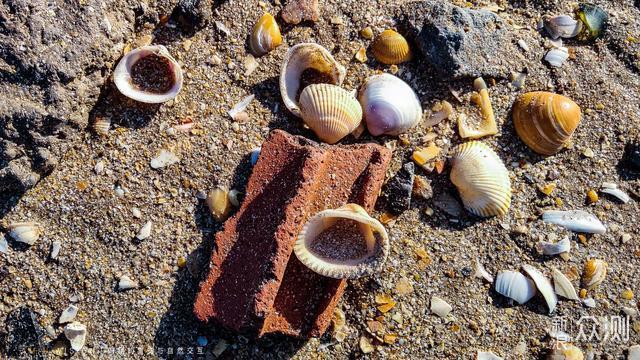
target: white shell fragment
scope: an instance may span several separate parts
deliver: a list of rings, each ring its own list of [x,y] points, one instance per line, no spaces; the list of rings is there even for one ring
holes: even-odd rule
[[[239,102],[237,103],[227,112],[230,117],[235,121],[237,117],[240,113],[244,112],[251,102],[254,100],[255,96],[256,95],[252,94],[245,97]]]
[[[552,285],[550,281],[538,270],[530,265],[526,264],[522,266],[522,267],[525,272],[532,278],[537,288],[543,296],[548,306],[550,315],[554,311],[557,304],[557,297]]]
[[[136,288],[138,287],[138,284],[126,275],[122,275],[119,280],[118,287],[119,290],[123,291]]]
[[[183,80],[182,72],[179,64],[169,53],[165,47],[161,45],[145,46],[128,52],[120,61],[114,71],[113,78],[117,88],[124,95],[136,101],[147,103],[162,103],[174,99],[178,94],[182,88]],[[142,58],[154,55],[158,56],[166,60],[169,65],[170,74],[173,78],[171,88],[164,92],[160,93],[145,91],[134,84],[132,78],[132,70],[135,64]]]
[[[180,161],[180,160],[176,155],[169,151],[162,149],[160,154],[151,160],[150,165],[152,169],[158,169],[172,165]]]
[[[543,213],[542,218],[544,222],[558,225],[572,231],[582,233],[590,233],[603,234],[607,231],[605,227],[597,217],[583,210],[561,211],[557,210],[548,210]]]
[[[50,256],[51,259],[53,260],[57,259],[58,256],[60,252],[62,245],[60,241],[56,240],[52,242],[52,246]]]
[[[605,193],[611,195],[615,197],[619,200],[624,203],[628,203],[631,200],[629,196],[617,187],[617,185],[612,183],[603,183],[600,192]]]
[[[8,254],[8,243],[6,237],[2,234],[0,234],[0,253]]]
[[[72,322],[75,318],[78,312],[78,307],[74,305],[69,305],[61,314],[59,318],[58,323],[63,324]]]
[[[583,305],[590,308],[595,308],[596,306],[596,300],[590,297],[583,300],[582,301]]]
[[[147,221],[149,222],[145,223],[136,236],[136,237],[139,241],[147,239],[151,234],[152,226],[152,221]]]
[[[69,340],[71,344],[71,348],[76,352],[81,350],[85,344],[86,340],[87,332],[86,326],[78,322],[72,322],[64,327],[64,331],[65,337]]]
[[[633,345],[628,348],[628,351],[627,360],[640,360],[640,345]]]
[[[13,223],[8,226],[9,231],[10,229],[9,235],[15,240],[29,245],[33,245],[39,238],[42,233],[42,229],[38,223],[32,222],[22,222],[18,223]]]
[[[579,301],[578,295],[574,287],[567,277],[561,272],[555,268],[552,268],[553,279],[555,292],[559,295],[567,299],[572,300]]]
[[[477,351],[476,356],[476,360],[503,360],[503,358],[498,356],[493,353],[489,351]]]
[[[538,242],[536,246],[540,253],[547,255],[556,255],[569,252],[571,245],[569,238],[565,236],[565,238],[555,243],[543,241]]]
[[[489,273],[487,271],[477,258],[475,260],[475,277],[484,279],[488,282],[493,284],[494,280],[493,276]]]
[[[442,318],[446,318],[448,314],[452,311],[452,306],[450,305],[444,300],[439,297],[435,296],[434,295],[431,299],[431,304],[430,308],[431,312],[432,312]]]
[[[572,17],[568,15],[561,15],[557,16],[547,16],[543,18],[544,28],[549,35],[552,39],[565,38],[572,38],[578,35],[582,29],[582,23],[576,20]]]
[[[501,271],[497,274],[494,285],[497,292],[502,295],[510,298],[516,301],[520,304],[523,304],[530,300],[537,292],[534,282],[519,272],[511,271]]]
[[[556,67],[561,67],[563,64],[569,57],[568,49],[565,47],[559,47],[557,48],[553,48],[548,51],[544,58],[551,66]]]

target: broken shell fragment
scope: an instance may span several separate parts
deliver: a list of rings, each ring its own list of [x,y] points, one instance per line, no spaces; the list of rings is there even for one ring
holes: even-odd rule
[[[431,304],[430,309],[433,313],[442,318],[446,318],[448,314],[452,311],[452,306],[450,305],[444,300],[439,297],[435,296],[434,295],[431,299]]]
[[[533,281],[519,272],[511,271],[499,271],[496,277],[494,285],[497,293],[510,298],[521,304],[523,304],[530,300],[536,293],[536,287]]]
[[[119,280],[118,285],[118,290],[123,291],[137,288],[138,286],[139,285],[128,276],[126,275],[122,275]]]
[[[357,128],[362,119],[362,109],[359,103],[351,93],[335,85],[325,84],[314,84],[306,87],[301,94],[299,102],[301,116],[303,120],[316,134],[321,140],[329,144],[334,144]]]
[[[285,105],[295,116],[301,117],[301,112],[299,106],[298,100],[300,92],[308,85],[318,83],[327,83],[335,85],[340,85],[344,79],[346,71],[344,67],[335,60],[328,50],[318,44],[312,43],[302,43],[294,46],[289,49],[285,57],[281,70],[279,85],[282,98]]]
[[[85,344],[86,340],[87,331],[86,326],[78,322],[73,322],[68,324],[64,328],[64,334],[66,338],[70,341],[71,347],[76,352],[81,350]]]
[[[604,261],[599,259],[591,258],[585,262],[584,267],[582,279],[583,286],[588,290],[590,290],[596,287],[603,282],[606,277],[608,264]]]
[[[67,307],[61,314],[58,320],[58,323],[62,324],[72,322],[75,318],[78,312],[78,307],[72,304]]]
[[[484,267],[476,257],[475,262],[475,277],[481,278],[486,280],[487,282],[491,283],[495,282],[493,277]]]
[[[395,31],[390,29],[387,29],[378,35],[374,40],[371,46],[371,50],[374,56],[379,62],[388,65],[400,64],[411,59],[411,53],[409,45],[406,39],[402,35]]]
[[[390,74],[381,74],[369,77],[360,89],[358,99],[362,107],[368,131],[375,136],[386,134],[389,135],[398,135],[405,132],[415,126],[422,118],[422,109],[419,99],[409,85],[399,78]]]
[[[481,109],[482,119],[478,128],[472,128],[467,124],[466,117],[462,113],[458,118],[458,127],[460,136],[463,138],[477,139],[485,136],[497,134],[498,130],[496,125],[494,112],[492,106],[487,86],[484,80],[481,77],[474,80],[474,86],[476,93],[472,95],[472,101]]]
[[[597,217],[583,210],[561,211],[557,210],[548,210],[543,213],[542,218],[543,222],[554,224],[575,232],[584,233],[592,233],[603,234],[607,231],[605,227]]]
[[[253,54],[257,56],[262,56],[282,44],[282,37],[277,23],[274,17],[270,13],[265,13],[254,26],[250,40],[250,48]]]
[[[493,353],[489,351],[477,351],[475,360],[503,360],[503,358],[498,356]]]
[[[554,311],[557,304],[557,297],[553,287],[551,283],[541,272],[531,265],[526,264],[522,266],[522,267],[525,272],[532,278],[537,288],[543,296],[546,302],[549,309],[550,315]]]
[[[548,51],[544,58],[551,66],[556,67],[561,67],[564,63],[569,57],[568,48],[564,47],[556,47],[558,48],[553,48]]]
[[[564,147],[576,129],[581,119],[581,111],[579,106],[570,99],[564,96],[552,93],[538,91],[524,94],[515,102],[513,110],[513,119],[516,132],[523,142],[536,152],[543,155],[551,155],[556,153]]]
[[[139,231],[136,236],[137,239],[141,241],[146,239],[151,236],[152,226],[152,221],[148,221],[148,222],[144,224],[142,228]]]
[[[109,117],[105,117],[99,116],[101,117],[96,117],[93,124],[93,128],[96,134],[103,136],[109,135],[108,134],[109,130],[111,126],[111,118]]]
[[[628,195],[618,188],[616,184],[610,183],[603,183],[600,192],[608,194],[613,196],[619,200],[623,203],[628,203],[631,199]]]
[[[465,207],[474,214],[484,217],[507,214],[511,201],[511,185],[508,171],[498,155],[489,147],[483,143],[477,141],[473,141],[458,146],[454,149],[451,161],[450,179],[457,188]]]
[[[318,274],[336,279],[351,279],[372,274],[380,270],[389,252],[389,240],[386,230],[379,221],[369,216],[363,208],[355,204],[348,204],[335,210],[324,210],[313,216],[306,224],[300,234],[294,247],[294,251],[298,259],[305,265]]]
[[[579,301],[578,295],[574,287],[571,283],[569,279],[561,272],[555,268],[552,268],[553,279],[554,285],[554,289],[557,295],[559,295],[567,299]]]
[[[42,235],[43,231],[42,227],[38,224],[34,222],[21,222],[19,223],[13,223],[8,226],[9,234],[14,240],[30,245],[33,245],[39,238]]]
[[[561,15],[557,16],[547,16],[543,17],[543,23],[545,31],[547,32],[552,39],[565,38],[570,38],[574,37],[578,35],[582,29],[582,23],[576,20],[572,17],[568,15]]]
[[[169,53],[163,45],[155,45],[142,47],[129,52],[121,59],[114,71],[113,77],[117,88],[124,95],[136,101],[147,103],[162,103],[175,98],[181,90],[183,82],[183,75],[179,64]]]
[[[594,39],[600,36],[607,24],[608,18],[607,12],[600,7],[596,5],[588,3],[581,3],[577,9],[576,14],[584,26],[583,30],[579,35],[580,38],[585,39]]]
[[[536,246],[539,252],[545,255],[557,255],[569,252],[571,244],[569,238],[565,237],[565,238],[555,243],[543,241],[538,242]]]
[[[435,104],[432,108],[432,113],[430,117],[426,121],[424,125],[426,127],[432,127],[438,124],[444,120],[453,117],[454,111],[452,106],[448,101],[443,100]]]

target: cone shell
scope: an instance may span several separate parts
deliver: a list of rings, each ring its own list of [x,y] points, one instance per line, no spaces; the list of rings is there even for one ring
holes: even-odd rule
[[[451,161],[452,167],[450,175],[450,179],[457,188],[465,207],[474,214],[485,217],[506,214],[509,208],[511,200],[511,185],[508,170],[495,152],[485,144],[477,141],[473,141],[458,146],[454,149]]]
[[[257,56],[262,56],[282,44],[282,38],[279,27],[274,17],[270,13],[265,13],[259,20],[254,27],[250,40],[250,48],[253,54]]]
[[[335,60],[328,50],[318,44],[312,43],[302,43],[294,46],[289,49],[285,57],[281,70],[279,85],[282,98],[285,105],[295,116],[301,117],[301,114],[298,101],[298,95],[301,89],[302,83],[302,76],[305,71],[312,69],[323,75],[328,82],[335,85],[339,85],[343,82],[346,72],[344,67]]]
[[[536,152],[545,155],[552,155],[562,149],[577,127],[581,119],[581,111],[579,106],[569,98],[552,92],[528,92],[519,98],[514,105],[513,112],[513,118],[516,131],[523,142]]]
[[[154,46],[146,46],[130,51],[121,59],[116,68],[113,75],[115,85],[122,94],[134,100],[145,103],[162,103],[170,100],[176,97],[182,88],[183,80],[182,72],[180,66],[163,45],[156,45]],[[155,55],[166,60],[170,73],[166,76],[171,76],[172,82],[171,87],[166,91],[159,93],[146,91],[133,83],[132,76],[132,69],[137,62],[146,57]]]
[[[313,216],[306,224],[300,234],[294,247],[294,251],[298,259],[305,265],[318,274],[328,277],[340,279],[351,279],[372,274],[380,270],[389,252],[389,239],[386,231],[380,222],[369,216],[363,208],[355,204],[348,204],[340,208],[333,210],[324,210]],[[324,232],[337,224],[340,220],[356,224],[366,246],[366,251],[353,254],[354,244],[349,241],[341,239],[330,244],[331,249],[327,251],[321,250],[323,242],[318,242]]]
[[[608,265],[605,261],[598,259],[593,259],[593,258],[586,261],[584,266],[583,275],[582,279],[583,285],[586,289],[590,290],[596,287],[603,282],[606,277],[607,269]]]
[[[378,35],[374,40],[371,46],[371,50],[375,58],[380,62],[388,65],[397,64],[410,60],[411,57],[411,53],[409,45],[407,41],[402,35],[395,31],[390,29],[387,29]]]
[[[314,84],[306,87],[300,96],[300,108],[302,117],[304,121],[316,134],[321,140],[329,144],[335,143],[356,129],[362,120],[362,110],[360,105],[351,93],[337,86],[328,84]]]

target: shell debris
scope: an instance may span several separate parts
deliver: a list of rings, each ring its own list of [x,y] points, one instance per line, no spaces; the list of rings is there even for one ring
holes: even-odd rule
[[[599,219],[593,215],[583,210],[562,211],[556,210],[546,210],[542,216],[542,220],[547,223],[554,224],[575,232],[586,233],[604,234],[606,230],[605,226],[601,223]]]
[[[255,25],[252,32],[250,40],[250,48],[253,54],[257,56],[261,56],[264,55],[282,44],[282,37],[277,23],[274,17],[269,13],[265,13],[258,21]]]
[[[78,312],[78,307],[72,304],[71,304],[62,312],[58,320],[58,323],[63,324],[72,322],[75,318]]]
[[[583,271],[582,280],[583,286],[588,290],[594,289],[604,281],[606,277],[607,273],[608,264],[604,261],[600,259],[592,258],[585,262]]]
[[[125,275],[122,275],[119,280],[118,285],[118,290],[123,291],[134,289],[138,287],[138,283],[132,280],[129,276]]]
[[[552,268],[553,279],[554,285],[554,289],[557,294],[567,299],[579,301],[578,295],[574,287],[566,276],[556,268]]]
[[[71,347],[74,351],[78,352],[84,347],[86,340],[87,333],[87,329],[85,325],[79,322],[74,322],[67,324],[64,328],[64,334],[66,338],[70,341]]]
[[[510,298],[521,304],[528,302],[537,292],[536,286],[533,281],[519,272],[512,271],[506,270],[508,271],[499,271],[496,277],[494,284],[496,292],[502,295]]]
[[[9,232],[9,236],[15,240],[29,245],[33,245],[40,237],[43,233],[43,229],[38,223],[32,222],[19,222],[17,223],[11,223],[8,227]]]
[[[442,318],[446,318],[453,309],[451,305],[441,298],[436,296],[432,296],[431,300],[431,304],[430,308],[431,312],[437,315]]]
[[[150,237],[151,236],[152,226],[153,225],[152,221],[147,221],[140,229],[136,236],[136,238],[140,241],[144,240]]]
[[[476,104],[480,109],[482,116],[482,120],[477,128],[473,128],[468,125],[464,115],[458,117],[458,127],[459,133],[462,138],[477,139],[485,136],[494,135],[498,133],[495,117],[492,105],[487,86],[483,78],[480,77],[475,79],[473,84],[476,91],[471,98],[472,102]]]
[[[541,272],[531,265],[526,264],[522,266],[522,267],[525,272],[532,278],[538,290],[543,296],[546,302],[549,309],[549,314],[553,313],[556,307],[558,300],[555,292],[553,287],[550,282]]]
[[[387,29],[378,35],[373,41],[371,45],[371,50],[375,58],[380,62],[387,65],[396,65],[410,60],[412,56],[408,42],[401,34],[391,29]]]

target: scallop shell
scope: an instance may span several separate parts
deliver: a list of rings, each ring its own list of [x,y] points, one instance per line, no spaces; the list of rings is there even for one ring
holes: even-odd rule
[[[539,91],[524,94],[515,102],[513,110],[513,118],[516,131],[520,138],[532,149],[536,152],[545,155],[552,155],[562,149],[577,127],[581,119],[581,111],[579,106],[570,99],[564,96],[552,93]]]
[[[485,144],[477,141],[472,141],[455,147],[451,161],[452,167],[450,175],[450,179],[457,188],[465,207],[474,214],[485,217],[506,214],[509,208],[511,200],[511,185],[508,170],[495,152]]]
[[[281,70],[279,85],[282,98],[285,105],[295,116],[301,117],[298,99],[302,84],[302,76],[305,71],[310,70],[314,70],[323,75],[330,84],[339,85],[343,82],[346,72],[344,67],[335,61],[332,55],[323,47],[314,43],[302,43],[294,46],[289,49],[285,57]]]
[[[499,271],[494,282],[495,290],[502,295],[510,298],[516,301],[520,304],[523,304],[530,300],[536,293],[536,287],[533,281],[519,272],[511,271]]]
[[[375,136],[384,134],[391,135],[397,135],[405,132],[416,125],[422,118],[422,109],[419,99],[409,85],[399,78],[390,74],[382,74],[369,77],[360,89],[358,99],[362,107],[367,127],[370,133]]]
[[[371,50],[375,58],[380,62],[388,65],[399,64],[411,59],[411,53],[409,45],[406,39],[402,35],[395,31],[390,29],[387,29],[378,35],[374,40],[371,46]]]
[[[552,285],[550,281],[538,270],[534,267],[526,264],[522,266],[522,267],[525,272],[532,278],[536,286],[539,291],[543,296],[546,302],[549,309],[550,314],[554,312],[558,300],[556,294]]]
[[[42,227],[38,224],[34,222],[20,222],[18,223],[13,223],[8,226],[9,231],[9,235],[15,240],[29,245],[33,245],[39,238],[42,234]]]
[[[335,143],[356,129],[362,120],[362,109],[359,103],[351,93],[337,86],[328,84],[314,84],[306,87],[301,94],[299,103],[300,107],[301,115],[304,121],[316,134],[321,140],[329,144]]]
[[[250,40],[250,48],[253,54],[257,56],[262,56],[282,44],[282,38],[279,27],[274,17],[270,13],[265,13],[259,20],[254,27]]]
[[[584,287],[589,290],[593,289],[603,282],[606,277],[608,264],[602,260],[593,258],[586,261],[584,265],[582,280]]]
[[[334,210],[324,210],[313,216],[306,224],[300,234],[294,247],[294,251],[298,259],[305,265],[318,274],[332,278],[345,279],[352,279],[371,274],[380,270],[389,252],[389,239],[386,231],[380,222],[369,216],[363,208],[355,204],[349,204]],[[339,224],[340,219],[350,223],[355,223],[366,244],[366,250],[363,254],[354,252],[354,243],[340,243],[316,242],[327,229]]]
[[[175,98],[181,90],[183,83],[183,75],[179,64],[169,53],[167,49],[161,45],[139,47],[129,52],[121,59],[116,68],[113,75],[115,85],[122,94],[137,101],[145,103],[162,103]],[[172,86],[167,90],[160,93],[147,91],[135,85],[132,79],[132,69],[137,62],[146,57],[154,55],[162,58],[167,62],[170,73],[166,75],[172,77]]]

